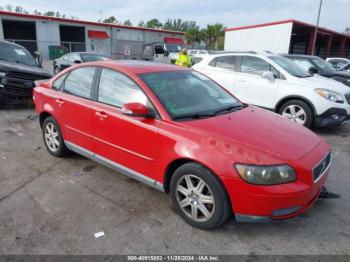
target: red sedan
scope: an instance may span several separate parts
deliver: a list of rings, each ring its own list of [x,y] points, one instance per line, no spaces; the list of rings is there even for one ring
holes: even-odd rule
[[[65,70],[46,82],[40,83],[34,90],[33,96],[37,113],[40,117],[43,138],[49,154],[62,157],[73,151],[96,161],[155,188],[170,194],[174,205],[181,217],[193,226],[204,229],[219,227],[233,214],[237,221],[254,222],[287,218],[300,214],[310,207],[318,197],[321,187],[325,184],[331,164],[330,146],[314,133],[273,113],[243,104],[220,86],[205,76],[192,70],[170,65],[132,61],[104,61],[77,65]]]

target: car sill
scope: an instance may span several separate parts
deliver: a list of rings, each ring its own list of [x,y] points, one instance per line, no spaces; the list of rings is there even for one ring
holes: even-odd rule
[[[108,167],[124,175],[134,179],[158,190],[164,192],[164,189],[163,184],[142,174],[128,168],[103,157],[70,142],[66,141],[65,142],[67,148],[76,153],[84,156],[99,163]]]

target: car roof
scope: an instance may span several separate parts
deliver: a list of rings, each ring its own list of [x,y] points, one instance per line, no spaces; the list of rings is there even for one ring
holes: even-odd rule
[[[318,56],[306,55],[290,54],[282,54],[282,56],[286,57],[290,57],[305,58],[319,58]]]
[[[83,64],[87,64],[91,65],[109,67],[109,68],[118,70],[129,73],[138,74],[158,72],[175,71],[191,71],[191,69],[186,68],[174,65],[145,61],[133,60],[109,60],[105,61],[98,61],[86,63]]]
[[[20,48],[24,48],[24,47],[18,44],[8,41],[4,40],[0,40],[0,44],[3,44],[11,46],[19,47]]]

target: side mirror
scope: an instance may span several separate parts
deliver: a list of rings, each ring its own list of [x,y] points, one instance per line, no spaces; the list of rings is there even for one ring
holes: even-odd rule
[[[275,79],[275,75],[270,71],[265,71],[264,73],[263,71],[262,78],[267,80],[271,82],[273,82]]]
[[[39,67],[42,67],[42,57],[40,52],[38,51],[36,51],[34,52],[37,63]]]
[[[309,72],[313,74],[318,74],[319,72],[319,71],[316,67],[312,66],[309,68]]]
[[[146,106],[140,103],[134,102],[136,103],[127,103],[122,106],[122,112],[124,115],[137,117],[154,118],[155,116],[154,112],[150,111]]]
[[[83,62],[79,60],[74,60],[75,65],[76,64],[79,64]]]

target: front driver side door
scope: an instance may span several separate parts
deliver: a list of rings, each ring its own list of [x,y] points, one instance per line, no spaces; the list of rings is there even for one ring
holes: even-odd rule
[[[103,68],[100,74],[100,79],[98,87],[97,101],[93,103],[93,121],[94,151],[97,155],[109,160],[118,168],[125,168],[154,179],[156,178],[154,173],[158,152],[157,142],[159,119],[126,116],[122,114],[121,108],[125,103],[138,102],[151,107],[147,97],[137,84],[127,76],[117,71],[111,69]]]
[[[240,63],[240,69],[237,73],[236,88],[238,89],[237,93],[239,98],[244,102],[250,104],[270,109],[274,108],[275,98],[278,88],[280,80],[280,73],[270,64],[266,61],[258,57],[250,56],[242,56]],[[267,71],[271,71],[275,75],[275,79],[271,81],[266,79],[262,78],[263,73]]]

